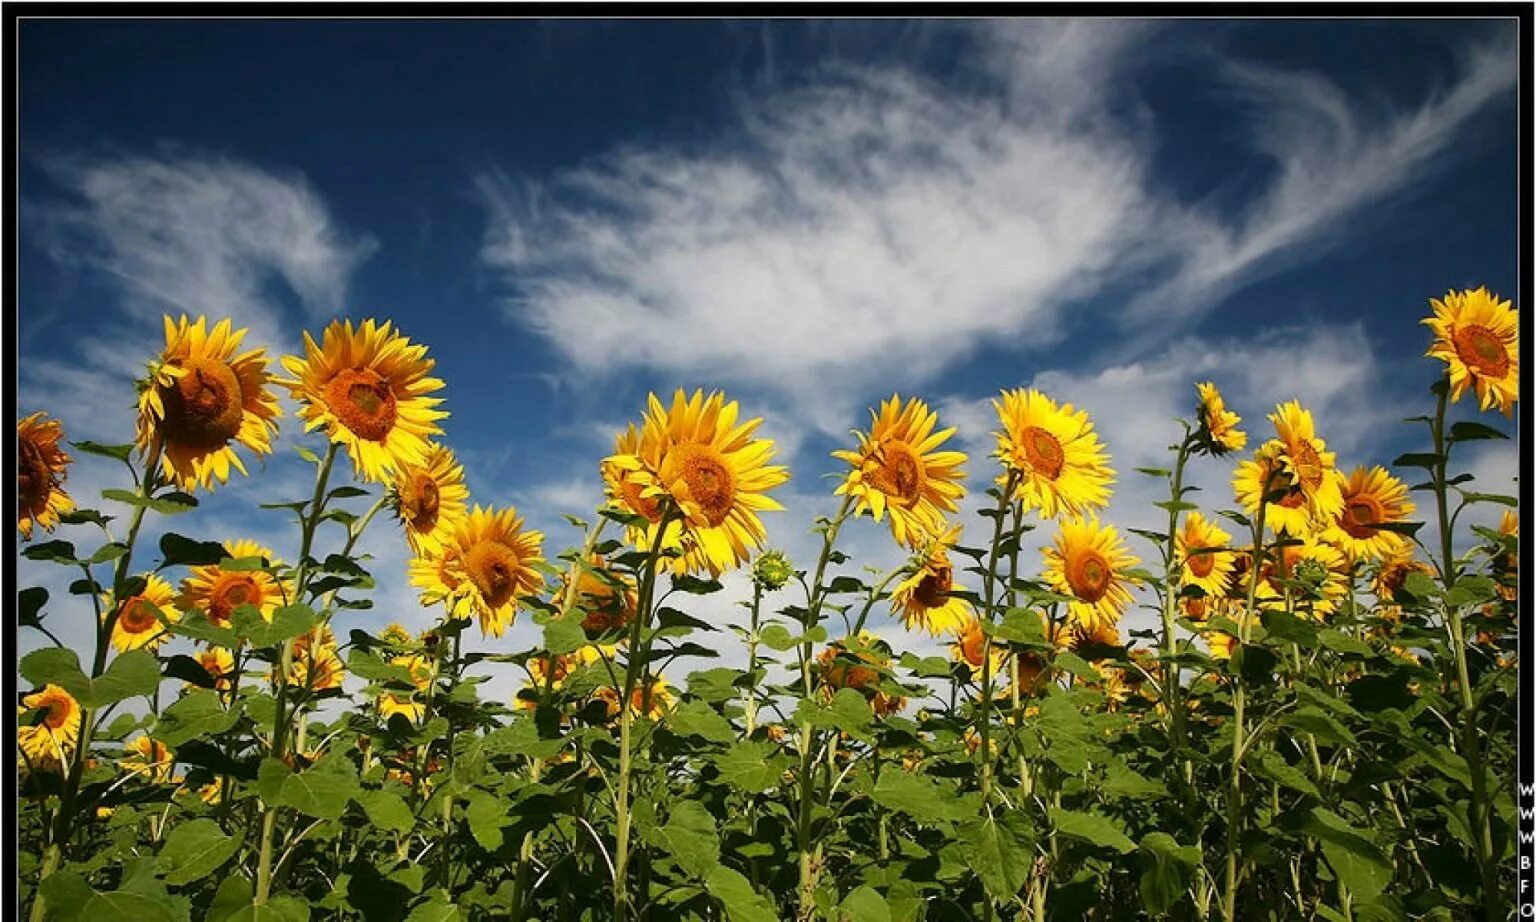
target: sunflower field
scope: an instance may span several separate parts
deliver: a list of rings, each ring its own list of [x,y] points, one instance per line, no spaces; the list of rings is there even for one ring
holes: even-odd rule
[[[1507,919],[1514,903],[1517,499],[1483,491],[1457,463],[1463,442],[1508,438],[1519,373],[1517,311],[1480,288],[1430,300],[1420,447],[1384,467],[1354,465],[1331,450],[1308,408],[1278,392],[1267,420],[1239,419],[1214,382],[1189,382],[1189,419],[1167,421],[1167,466],[1124,472],[1072,394],[1001,391],[991,457],[967,457],[923,399],[892,396],[814,476],[836,474],[815,523],[777,523],[775,493],[791,476],[749,412],[717,390],[652,395],[593,468],[607,501],[570,517],[573,546],[560,551],[513,508],[470,494],[440,425],[448,413],[429,349],[384,321],[335,322],[278,362],[230,321],[170,316],[137,390],[136,439],[120,446],[67,440],[68,422],[39,411],[18,421],[18,520],[24,574],[65,567],[70,595],[22,587],[15,617],[34,642],[17,663],[18,881],[21,918],[41,920],[408,920],[770,920]],[[293,523],[299,554],[289,561],[241,535],[197,533],[198,501],[273,452],[279,425],[296,425],[314,484],[307,497],[272,496],[260,514]],[[436,621],[419,635],[370,612],[375,575],[357,545],[366,529],[394,529],[410,549],[409,580]],[[838,548],[844,525],[864,515],[886,527],[906,562],[879,573]],[[81,452],[122,462],[114,517],[68,489],[69,466]],[[1118,478],[1159,483],[1158,529],[1121,529],[1104,517]],[[475,649],[522,618],[538,626],[538,646],[509,655]],[[767,528],[813,529],[820,552],[802,561],[771,549]],[[734,570],[751,574],[727,621],[699,611]],[[705,665],[730,635],[744,643],[744,661],[678,675],[681,663]],[[1222,469],[1227,495],[1196,491],[1186,480],[1196,465]],[[512,698],[483,689],[488,669],[515,670],[523,685]],[[1466,509],[1503,505],[1499,528],[1468,525]],[[155,547],[139,538],[150,517],[175,517]],[[339,612],[368,627],[343,634],[331,624]],[[900,625],[877,638],[871,618]]]

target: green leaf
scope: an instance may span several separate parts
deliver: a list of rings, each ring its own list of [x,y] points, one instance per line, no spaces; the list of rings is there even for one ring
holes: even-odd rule
[[[106,515],[97,510],[91,509],[76,509],[63,513],[59,517],[61,524],[94,524],[103,528],[115,518],[115,517]]]
[[[456,905],[439,899],[434,899],[421,904],[414,908],[406,918],[404,922],[458,922],[466,917],[460,911]]]
[[[1105,778],[1098,788],[1101,792],[1111,796],[1138,799],[1166,796],[1168,792],[1162,783],[1145,777],[1123,765],[1113,764],[1107,769]]]
[[[724,906],[726,918],[732,922],[779,922],[779,918],[772,902],[754,890],[747,878],[738,872],[723,865],[716,865],[705,878],[705,886],[709,893]]]
[[[283,781],[276,803],[291,807],[303,814],[321,819],[336,820],[343,814],[350,799],[361,796],[361,791],[351,765],[339,759],[327,759],[301,772],[290,773]]]
[[[369,790],[357,799],[373,825],[386,829],[404,833],[410,832],[415,824],[415,819],[409,807],[401,797],[389,791]]]
[[[1355,739],[1352,733],[1331,715],[1319,708],[1310,706],[1301,708],[1283,718],[1279,724],[1310,733],[1321,742],[1344,745],[1354,745]]]
[[[68,648],[44,647],[23,656],[18,665],[19,674],[28,681],[39,687],[49,684],[58,685],[78,700],[90,694],[90,679],[81,671],[77,654]]]
[[[1173,837],[1163,832],[1152,832],[1143,838],[1138,850],[1142,871],[1138,886],[1144,908],[1153,915],[1165,913],[1177,903],[1186,891],[1194,871],[1200,864],[1200,849],[1194,846],[1180,846]]]
[[[1052,809],[1051,815],[1058,833],[1085,840],[1096,846],[1113,849],[1122,853],[1129,852],[1136,847],[1115,822],[1101,815],[1063,809]]]
[[[1040,613],[1031,609],[1015,608],[1007,610],[1001,622],[993,631],[994,638],[1007,642],[1035,644],[1044,644],[1046,640]]]
[[[762,627],[759,633],[760,642],[773,650],[781,652],[786,651],[795,646],[795,639],[782,624],[772,623]]]
[[[79,563],[75,555],[75,549],[72,543],[61,540],[53,540],[29,546],[22,553],[26,559],[38,561],[48,561],[73,566]]]
[[[347,668],[349,672],[365,680],[379,682],[396,682],[409,684],[413,681],[408,667],[387,662],[371,651],[355,647],[348,653]]]
[[[1373,655],[1374,651],[1368,645],[1356,638],[1337,630],[1331,629],[1323,629],[1318,632],[1318,638],[1323,646],[1338,653],[1366,657]]]
[[[180,621],[174,622],[162,619],[162,623],[169,632],[179,636],[184,636],[203,641],[212,645],[230,648],[236,647],[239,642],[233,630],[212,624],[201,613],[194,611],[184,616]]]
[[[118,445],[107,445],[87,440],[71,441],[70,445],[83,453],[110,458],[125,462],[129,461],[134,447],[131,443]]]
[[[691,799],[674,803],[667,824],[659,831],[673,859],[686,871],[694,876],[704,878],[719,864],[720,842],[713,818],[703,806]]]
[[[176,825],[167,836],[158,858],[166,883],[178,886],[198,880],[214,872],[232,857],[241,847],[241,841],[224,833],[215,820],[204,818],[198,818]]]
[[[1022,842],[1024,830],[1020,828],[1018,817],[1006,813],[1001,820],[994,816],[969,820],[957,828],[959,846],[967,863],[981,881],[984,888],[994,901],[1007,903],[1012,900],[1025,883],[1033,865],[1031,852]]]
[[[216,736],[232,727],[239,715],[238,710],[225,710],[216,691],[194,687],[165,710],[156,725],[154,737],[173,749],[191,740]]]
[[[544,625],[543,635],[545,649],[556,655],[562,655],[574,652],[584,646],[587,642],[585,634],[578,619],[553,619]]]
[[[271,804],[276,804],[281,797],[283,785],[293,773],[284,762],[270,756],[263,759],[258,769],[257,790],[261,799]]]
[[[1304,772],[1288,763],[1282,755],[1270,750],[1263,750],[1258,754],[1256,764],[1257,774],[1263,777],[1292,789],[1316,798],[1321,798],[1320,793],[1313,782]]]
[[[893,767],[882,772],[877,783],[871,792],[871,799],[890,810],[906,814],[923,823],[957,822],[966,818],[970,814],[950,787],[943,782],[924,775],[909,773]]]
[[[892,918],[890,908],[879,892],[866,885],[857,887],[848,893],[838,907],[838,922],[891,922]]]
[[[1341,817],[1321,807],[1314,807],[1303,828],[1321,841],[1324,854],[1340,882],[1348,888],[1354,898],[1363,902],[1371,901],[1381,894],[1392,878],[1393,870],[1389,859],[1368,833],[1352,827]]]
[[[1312,624],[1283,609],[1268,609],[1261,612],[1261,621],[1267,633],[1274,638],[1296,644],[1304,648],[1316,647],[1318,640],[1318,629]]]
[[[40,587],[29,587],[19,592],[17,600],[18,612],[17,616],[18,622],[23,625],[36,625],[40,623],[39,613],[50,597],[47,589]]]
[[[725,783],[751,794],[761,793],[774,787],[779,782],[786,763],[777,746],[766,742],[746,741],[737,743],[712,760]]]
[[[160,681],[159,663],[153,655],[140,650],[123,653],[113,660],[106,673],[92,681],[80,669],[77,654],[66,648],[48,647],[34,651],[20,661],[19,670],[23,677],[37,685],[56,684],[75,697],[82,707],[101,707],[132,697],[153,694]]]
[[[494,851],[503,845],[502,826],[509,812],[508,805],[505,800],[475,788],[467,797],[466,806],[466,817],[471,833],[479,844],[488,851]]]
[[[1466,504],[1491,503],[1513,508],[1518,508],[1519,502],[1518,498],[1510,495],[1462,491],[1461,495]]]
[[[260,611],[253,606],[243,605],[235,609],[231,615],[231,624],[236,636],[257,648],[272,647],[309,631],[316,623],[315,613],[308,605],[296,604],[274,609],[270,623],[262,618]]]
[[[308,922],[310,915],[310,907],[306,901],[290,895],[273,896],[264,906],[248,905],[236,911],[227,918],[226,922]]]
[[[128,552],[128,546],[120,542],[109,542],[92,554],[85,562],[89,565],[96,565],[118,559]]]
[[[200,542],[169,531],[160,538],[159,547],[163,558],[160,569],[181,565],[188,566],[206,566],[217,565],[228,553],[219,542]]]
[[[144,497],[130,491],[119,489],[108,489],[101,492],[102,498],[136,507],[143,507],[164,515],[174,515],[190,511],[198,505],[197,499],[192,495],[182,492],[170,492],[157,497]]]
[[[1509,436],[1501,431],[1481,423],[1470,421],[1454,422],[1450,429],[1449,442],[1460,442],[1476,440],[1507,440]]]
[[[207,911],[206,922],[227,922],[230,916],[251,904],[253,889],[251,882],[241,874],[230,874],[223,878]]]
[[[666,718],[666,725],[675,733],[681,736],[697,736],[712,742],[721,743],[729,743],[735,739],[736,733],[730,722],[716,712],[713,708],[701,701],[690,701],[673,710]]]
[[[1432,453],[1406,453],[1396,458],[1391,465],[1398,467],[1417,467],[1432,470],[1441,462],[1442,456]]]
[[[722,588],[722,584],[716,580],[711,579],[707,580],[687,575],[674,575],[672,579],[673,590],[697,595],[710,594],[718,591]]]

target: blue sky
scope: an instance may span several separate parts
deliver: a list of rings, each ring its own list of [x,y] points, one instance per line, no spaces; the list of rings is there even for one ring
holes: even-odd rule
[[[1030,383],[1093,413],[1122,477],[1112,519],[1144,525],[1153,495],[1132,467],[1157,463],[1200,379],[1217,380],[1255,433],[1276,401],[1303,398],[1343,464],[1385,463],[1420,437],[1400,419],[1427,411],[1426,298],[1484,283],[1518,305],[1515,21],[695,21],[667,22],[23,22],[21,30],[20,408],[62,415],[71,438],[127,441],[133,379],[159,342],[159,315],[184,310],[233,317],[276,357],[336,316],[389,318],[433,351],[452,414],[445,439],[464,459],[475,500],[521,508],[558,550],[574,537],[559,513],[588,514],[601,495],[595,466],[651,389],[722,385],[779,440],[794,477],[769,528],[772,542],[808,556],[811,516],[831,511],[828,456],[877,399],[897,390],[927,396],[972,454],[972,485],[986,480],[991,394]],[[299,498],[308,490],[286,429],[276,459],[172,527],[204,536],[246,533],[282,548],[293,541],[276,513],[251,514],[253,502]],[[403,545],[383,522],[368,540],[382,578],[377,611],[353,620],[429,623],[403,582]],[[1486,489],[1513,492],[1513,443],[1468,454]],[[865,523],[848,536],[864,563],[897,562],[881,530]],[[118,472],[81,458],[69,487],[87,502]],[[1231,505],[1226,467],[1210,462],[1194,474],[1215,509]],[[494,648],[527,645],[526,623]],[[68,583],[23,562],[28,580]]]

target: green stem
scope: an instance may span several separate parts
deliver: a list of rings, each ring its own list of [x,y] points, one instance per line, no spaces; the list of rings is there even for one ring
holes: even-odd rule
[[[754,581],[752,602],[750,612],[750,629],[747,642],[748,662],[744,707],[745,711],[745,735],[749,740],[756,729],[757,700],[756,676],[760,621],[760,610],[763,588],[758,582]]]
[[[982,658],[982,673],[979,721],[981,772],[980,788],[983,805],[989,804],[992,782],[993,762],[990,744],[990,713],[993,693],[992,684],[991,629],[995,621],[995,594],[999,549],[1004,531],[1005,515],[1013,499],[1012,495],[1017,482],[1017,474],[1010,469],[1005,483],[1000,491],[995,512],[994,532],[989,553],[984,580],[982,617],[985,625]],[[990,899],[987,904],[990,910]]]
[[[1233,677],[1234,686],[1233,693],[1234,726],[1228,795],[1225,870],[1225,884],[1222,900],[1222,916],[1225,922],[1233,922],[1236,918],[1236,894],[1238,883],[1238,858],[1237,849],[1242,823],[1241,761],[1246,747],[1244,736],[1245,689],[1240,669]],[[1252,550],[1246,608],[1239,623],[1239,647],[1233,651],[1234,657],[1249,640],[1251,624],[1254,618],[1257,588],[1264,559],[1265,520],[1271,483],[1267,481],[1263,486],[1256,516],[1252,524]]]

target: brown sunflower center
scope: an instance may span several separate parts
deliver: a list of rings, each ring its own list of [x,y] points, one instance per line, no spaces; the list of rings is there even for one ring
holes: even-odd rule
[[[235,572],[222,575],[210,594],[207,612],[210,621],[219,625],[226,624],[235,608],[245,605],[260,607],[263,601],[263,590],[254,576],[245,572]]]
[[[940,607],[946,603],[945,593],[949,591],[952,585],[952,569],[945,565],[932,566],[913,592],[913,597],[923,608],[928,609]]]
[[[157,607],[147,599],[141,596],[134,596],[127,600],[120,609],[117,625],[125,632],[131,634],[145,633],[158,627]]]
[[[1292,454],[1292,465],[1303,490],[1309,493],[1314,491],[1321,485],[1323,478],[1323,468],[1320,457],[1314,446],[1308,441],[1302,441],[1295,448]]]
[[[1503,377],[1509,372],[1510,364],[1508,352],[1500,338],[1486,327],[1479,325],[1469,325],[1458,328],[1454,333],[1453,339],[1456,352],[1463,362],[1478,373],[1491,377]]]
[[[1074,593],[1081,600],[1093,604],[1103,598],[1108,591],[1112,577],[1112,568],[1102,553],[1091,549],[1085,549],[1080,551],[1068,560],[1066,574],[1067,580]]]
[[[986,645],[985,635],[979,628],[967,632],[963,637],[961,643],[962,654],[967,662],[973,666],[979,667],[982,663]]]
[[[735,505],[736,492],[734,477],[724,457],[712,447],[701,445],[686,445],[678,447],[681,454],[681,475],[693,500],[700,506],[710,526],[719,526],[725,521]]]
[[[468,575],[488,605],[493,608],[500,608],[512,602],[519,585],[520,560],[514,551],[505,545],[494,541],[482,541],[471,548],[464,558],[464,565]]]
[[[181,368],[184,373],[160,390],[165,410],[165,428],[169,440],[196,448],[219,448],[238,434],[243,417],[243,396],[238,378],[227,363],[206,358],[194,357],[182,361]]]
[[[1021,443],[1025,457],[1034,472],[1053,481],[1059,477],[1064,466],[1064,452],[1060,441],[1051,433],[1040,427],[1030,427],[1024,430]]]
[[[916,452],[905,441],[892,440],[882,445],[878,465],[869,478],[870,482],[883,493],[900,501],[903,505],[911,506],[919,500],[924,479],[923,465]]]
[[[1385,520],[1384,510],[1381,505],[1374,497],[1359,495],[1350,498],[1339,518],[1339,524],[1351,537],[1361,540],[1368,539],[1376,535],[1379,530],[1376,525]]]
[[[60,698],[50,698],[45,703],[45,713],[44,722],[51,730],[58,730],[66,725],[74,712],[70,701]]]
[[[1214,553],[1208,553],[1193,554],[1188,559],[1188,567],[1192,575],[1198,578],[1205,578],[1213,571],[1216,562]]]
[[[1305,504],[1306,495],[1298,484],[1296,478],[1284,471],[1271,470],[1269,480],[1271,495],[1275,492],[1284,492],[1278,500],[1272,500],[1282,507],[1290,509],[1297,508]]]
[[[418,472],[412,476],[408,489],[402,499],[402,505],[405,516],[415,531],[422,532],[430,532],[437,524],[440,506],[440,492],[437,482],[428,474]]]
[[[370,368],[342,370],[326,384],[325,398],[328,408],[348,429],[361,438],[375,442],[384,441],[393,430],[396,422],[396,399],[389,381]]]
[[[56,484],[54,475],[46,460],[42,448],[30,438],[18,437],[18,495],[19,503],[24,514],[36,515],[46,508],[48,498]]]

